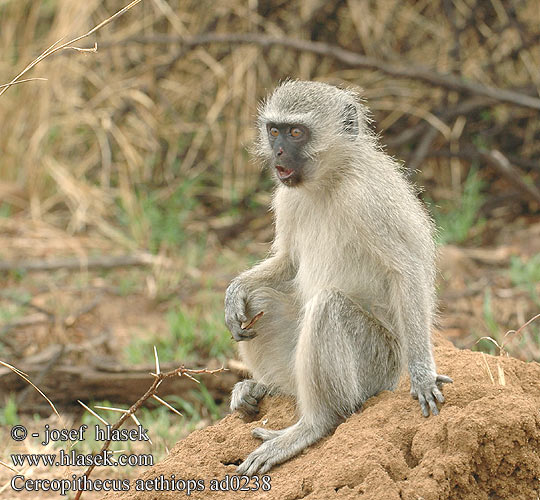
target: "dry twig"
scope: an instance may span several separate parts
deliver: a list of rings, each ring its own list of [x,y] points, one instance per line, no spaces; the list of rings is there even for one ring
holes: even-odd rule
[[[529,320],[516,330],[510,330],[505,333],[504,338],[505,339],[507,338],[506,337],[510,335],[519,336],[524,329],[528,326],[535,321],[540,318],[540,313],[533,317],[529,319]]]
[[[15,77],[7,84],[0,85],[0,97],[10,87],[23,81],[20,78],[34,67],[40,62],[53,54],[63,50],[70,49],[82,52],[97,52],[97,43],[95,43],[93,48],[80,48],[71,45],[83,39],[88,37],[123,14],[142,1],[143,0],[133,0],[132,2],[108,18],[103,21],[86,33],[60,45],[58,45],[61,40],[57,41],[48,48],[39,56],[30,63]],[[34,79],[29,79],[26,81],[33,80]]]
[[[510,330],[506,332],[503,338],[503,341],[499,343],[496,340],[489,336],[484,336],[478,339],[475,343],[476,346],[481,340],[487,340],[493,343],[499,350],[499,355],[504,355],[505,353],[508,357],[508,354],[505,348],[507,344],[506,338],[510,335],[514,335],[514,338],[520,334],[524,329],[536,320],[540,318],[540,313],[530,319],[520,327],[516,330]]]
[[[264,311],[260,311],[260,312],[256,314],[253,318],[246,323],[241,324],[241,329],[244,330],[249,329],[264,315]]]
[[[494,168],[529,198],[535,201],[540,205],[540,191],[533,185],[526,183],[521,177],[518,171],[500,151],[496,150],[487,151],[485,150],[480,150],[479,155],[483,160]]]
[[[20,377],[33,387],[47,402],[57,416],[60,417],[60,416],[53,403],[28,377],[27,374],[18,369],[10,364],[0,360],[0,364],[8,368],[14,373]]]
[[[493,167],[498,173],[502,175],[522,193],[529,199],[534,201],[540,205],[540,191],[535,185],[525,182],[520,174],[519,170],[513,166],[509,159],[498,150],[490,150],[482,149],[478,150],[469,148],[458,151],[451,151],[447,150],[441,151],[430,151],[425,155],[428,157],[454,157],[463,158],[469,161],[479,160]],[[534,168],[538,168],[537,164]]]
[[[161,402],[159,398],[155,397],[157,391],[164,379],[183,375],[191,378],[197,374],[215,374],[228,370],[224,367],[214,370],[202,369],[188,369],[183,366],[165,373],[159,371],[159,363],[156,352],[156,366],[158,373],[152,373],[154,380],[150,388],[127,410],[115,409],[122,411],[121,417],[111,426],[111,430],[119,429],[128,418],[133,417],[137,410],[142,406],[144,402],[150,398],[154,398]],[[103,444],[98,454],[100,454],[107,450],[112,440],[108,439]],[[88,478],[95,466],[91,464],[82,475]],[[101,421],[106,422],[101,417],[82,403],[80,403]],[[80,489],[75,496],[74,500],[79,500],[83,492]],[[171,407],[167,403],[166,407]]]
[[[460,92],[487,97],[494,100],[532,109],[540,110],[540,99],[518,92],[468,81],[460,77],[449,74],[442,74],[431,68],[409,65],[398,66],[381,60],[344,49],[338,46],[320,42],[284,37],[279,38],[257,33],[209,33],[189,38],[170,36],[138,37],[126,39],[124,43],[134,42],[151,44],[170,43],[180,44],[182,47],[179,52],[181,58],[185,53],[185,47],[192,48],[198,46],[216,43],[243,44],[254,44],[267,48],[274,45],[278,45],[300,51],[331,57],[348,66],[365,68],[377,70],[394,77],[415,79],[436,86]]]

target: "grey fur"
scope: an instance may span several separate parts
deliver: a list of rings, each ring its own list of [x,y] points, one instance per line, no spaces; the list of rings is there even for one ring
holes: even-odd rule
[[[299,124],[308,128],[311,135],[305,151],[310,160],[306,166],[302,183],[296,187],[278,185],[273,198],[276,234],[270,257],[234,279],[225,294],[225,320],[239,346],[240,355],[253,373],[253,380],[240,382],[233,391],[231,407],[253,415],[260,399],[269,391],[293,395],[297,401],[301,419],[294,425],[279,431],[257,428],[252,433],[264,441],[238,468],[239,474],[265,473],[274,465],[289,459],[330,432],[344,419],[360,408],[367,399],[381,391],[395,389],[403,367],[407,362],[411,381],[411,394],[419,400],[423,415],[438,414],[437,403],[445,401],[439,388],[452,379],[436,373],[430,336],[434,312],[435,249],[432,223],[393,159],[383,152],[368,127],[368,112],[354,92],[315,82],[285,81],[261,105],[258,124],[260,133],[255,152],[269,165],[272,159],[272,151],[268,143],[267,122]],[[265,314],[248,330],[242,330],[240,325],[262,310]]]

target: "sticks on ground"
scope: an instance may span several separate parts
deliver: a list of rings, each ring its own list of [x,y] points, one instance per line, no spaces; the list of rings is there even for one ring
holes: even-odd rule
[[[147,400],[151,397],[161,402],[160,398],[156,397],[157,390],[163,381],[168,378],[185,376],[199,382],[192,376],[199,374],[214,374],[222,372],[227,369],[221,368],[215,370],[201,369],[188,369],[183,366],[165,373],[161,372],[156,350],[155,350],[156,368],[156,373],[150,374],[155,378],[149,389],[127,410],[123,411],[121,416],[116,423],[111,426],[111,430],[119,429],[127,419],[132,417],[143,404]],[[96,465],[90,465],[82,475],[88,478]],[[103,445],[99,453],[100,454],[107,450],[112,440],[108,439]],[[75,500],[79,500],[83,492],[80,489],[75,496]],[[170,408],[170,405],[166,404],[164,405]],[[84,404],[83,406],[88,409]]]
[[[155,373],[150,374],[155,378],[148,390],[127,410],[117,408],[99,407],[102,409],[118,411],[122,413],[119,419],[111,426],[111,430],[119,429],[125,422],[128,418],[132,418],[138,424],[138,420],[134,415],[149,398],[153,398],[174,412],[181,415],[175,408],[157,396],[158,389],[164,380],[176,377],[180,377],[184,376],[196,382],[200,382],[193,375],[208,374],[217,374],[228,370],[223,367],[213,370],[205,369],[193,369],[185,368],[183,365],[173,370],[166,372],[161,372],[160,365],[156,349],[154,347],[155,361]],[[37,390],[48,403],[56,415],[60,416],[53,403],[28,377],[25,373],[7,362],[0,361],[0,365],[4,366],[16,374]],[[109,425],[106,421],[86,405],[79,401],[80,404],[103,423]],[[99,452],[100,454],[106,451],[109,447],[111,443],[111,439],[107,439],[103,444]],[[83,476],[88,478],[95,466],[95,463],[86,469]],[[75,500],[79,500],[84,490],[79,490],[75,496]],[[0,464],[12,470],[12,468],[0,460]]]

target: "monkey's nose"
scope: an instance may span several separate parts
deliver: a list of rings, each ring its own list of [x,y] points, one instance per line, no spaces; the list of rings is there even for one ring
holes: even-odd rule
[[[278,156],[281,156],[283,153],[283,149],[284,148],[280,147],[277,153]]]

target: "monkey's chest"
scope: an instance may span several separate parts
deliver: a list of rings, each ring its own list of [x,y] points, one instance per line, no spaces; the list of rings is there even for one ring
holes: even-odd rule
[[[322,230],[318,233],[314,232],[308,233],[299,231],[297,235],[293,249],[293,257],[297,264],[297,272],[295,280],[300,295],[305,302],[322,290],[334,289],[339,290],[352,297],[358,298],[371,296],[377,284],[373,274],[374,264],[368,254],[356,244],[351,241],[347,234],[340,231],[328,231]]]

